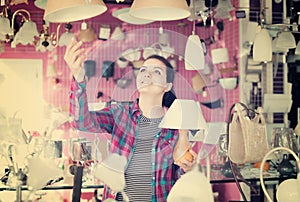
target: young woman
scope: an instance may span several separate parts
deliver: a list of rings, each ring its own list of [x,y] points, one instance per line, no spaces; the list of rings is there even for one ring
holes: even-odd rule
[[[169,192],[174,184],[181,174],[191,169],[195,163],[196,155],[192,150],[193,161],[184,160],[175,164],[172,156],[174,148],[178,139],[179,131],[165,128],[157,128],[165,113],[165,111],[172,103],[176,97],[173,90],[174,71],[169,62],[161,56],[155,55],[151,56],[145,60],[136,78],[136,85],[139,92],[139,97],[133,104],[127,105],[116,104],[96,112],[89,112],[87,104],[86,83],[82,66],[84,59],[84,51],[81,47],[82,43],[72,40],[66,50],[64,58],[70,68],[74,78],[71,84],[71,89],[70,98],[71,102],[70,111],[74,118],[72,126],[80,130],[98,133],[104,132],[111,134],[111,141],[110,152],[125,156],[127,160],[125,172],[125,178],[126,186],[124,190],[130,201],[159,201],[166,201]],[[122,201],[122,194],[115,193],[108,187],[106,187],[103,196],[103,201],[107,198],[113,198],[118,201]]]

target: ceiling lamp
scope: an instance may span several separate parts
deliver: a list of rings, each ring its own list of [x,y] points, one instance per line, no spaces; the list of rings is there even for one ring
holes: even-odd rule
[[[255,36],[253,48],[253,59],[254,61],[267,62],[272,61],[272,41],[270,36],[268,32],[265,28],[261,28],[261,29]]]
[[[148,24],[153,22],[153,20],[148,20],[137,18],[129,14],[130,8],[122,8],[117,10],[112,13],[113,17],[114,17],[124,22],[129,24],[140,25]]]
[[[285,48],[289,49],[296,48],[296,42],[294,37],[292,33],[288,30],[286,30],[282,31],[282,32],[278,34],[278,37],[276,45],[277,48]]]
[[[60,37],[58,41],[58,46],[66,46],[70,43],[72,38],[74,38],[74,34],[70,32],[70,31],[72,27],[73,26],[69,23],[65,24],[65,31]]]
[[[134,0],[129,12],[129,14],[137,18],[158,21],[167,21],[183,19],[189,17],[191,13],[186,1],[184,0],[175,0],[177,1],[171,0]]]
[[[103,13],[108,9],[102,0],[66,0],[62,1],[52,0],[47,0],[47,4],[45,9],[44,18],[46,21],[58,23],[63,22],[71,22],[75,21],[82,20],[94,17]]]

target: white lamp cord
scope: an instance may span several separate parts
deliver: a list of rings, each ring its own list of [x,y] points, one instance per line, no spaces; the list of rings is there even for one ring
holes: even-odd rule
[[[264,184],[263,173],[264,169],[264,165],[270,155],[271,154],[276,151],[283,150],[288,152],[293,155],[294,159],[295,158],[298,169],[299,171],[300,167],[300,161],[297,155],[291,149],[283,147],[276,147],[268,152],[264,157],[261,164],[260,169],[260,181],[262,189],[266,197],[269,202],[273,202],[273,201],[268,193]]]

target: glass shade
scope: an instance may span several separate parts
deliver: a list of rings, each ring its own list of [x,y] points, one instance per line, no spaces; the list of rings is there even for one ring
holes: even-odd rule
[[[263,28],[255,35],[255,36],[253,48],[253,60],[256,61],[267,62],[272,61],[272,41],[270,36],[267,30]]]
[[[121,27],[117,26],[114,30],[111,36],[111,39],[116,40],[124,40],[125,38],[125,34],[122,30]]]
[[[203,49],[202,44],[198,35],[194,34],[193,34],[188,37],[185,49],[185,69],[188,70],[203,70],[204,68],[204,61],[205,61],[204,57],[204,53]]]
[[[227,48],[219,48],[215,49],[212,49],[211,52],[212,60],[213,64],[217,64],[224,63],[229,61],[228,52]]]
[[[160,128],[181,129],[192,129],[196,130],[201,129],[207,129],[207,125],[202,113],[201,107],[200,106],[197,102],[193,100],[183,99],[175,99],[173,103],[168,110],[159,125]]]
[[[19,43],[23,44],[21,45],[33,44],[35,40],[35,36],[39,36],[39,34],[37,30],[37,26],[36,26],[35,22],[31,21],[26,21],[20,29],[16,34],[12,43],[12,47],[14,47]]]
[[[0,33],[3,34],[8,34],[12,33],[12,31],[10,27],[10,22],[8,18],[2,16],[1,18],[0,16]]]
[[[296,44],[295,39],[293,35],[290,31],[285,31],[281,32],[278,36],[278,37],[276,45],[277,48],[285,48],[289,49],[296,48]]]
[[[61,1],[53,0],[47,0],[47,4],[45,9],[44,18],[46,21],[59,23],[64,22],[71,22],[90,18],[94,17],[103,13],[108,9],[102,0],[65,0]]]
[[[132,5],[130,9],[129,14],[137,18],[149,20],[160,21],[166,21],[177,20],[186,18],[190,16],[190,10],[185,0],[175,0],[177,1],[171,0],[135,0]]]
[[[70,42],[73,37],[74,39],[74,34],[68,31],[66,32],[65,32],[60,36],[58,44],[60,46],[67,46]]]
[[[126,165],[127,159],[123,156],[121,156],[115,153],[112,153],[112,154],[102,161],[100,164],[96,165],[94,173],[95,177],[99,179],[104,183],[108,185],[113,190],[118,192],[123,190],[125,186],[125,181],[124,172]]]

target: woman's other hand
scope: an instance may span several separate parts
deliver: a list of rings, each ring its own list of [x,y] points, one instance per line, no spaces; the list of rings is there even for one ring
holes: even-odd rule
[[[182,168],[185,172],[192,170],[192,169],[196,163],[197,155],[194,151],[190,149],[191,150],[186,151],[188,152],[192,155],[192,159],[191,161],[185,158],[184,158],[179,161],[175,162],[175,164]]]
[[[85,71],[83,65],[83,63],[85,59],[84,49],[82,47],[83,42],[81,41],[77,42],[75,38],[72,38],[70,44],[67,46],[66,51],[64,57],[65,62],[66,62],[70,69],[73,75],[78,82],[82,81],[83,80],[85,75]]]

